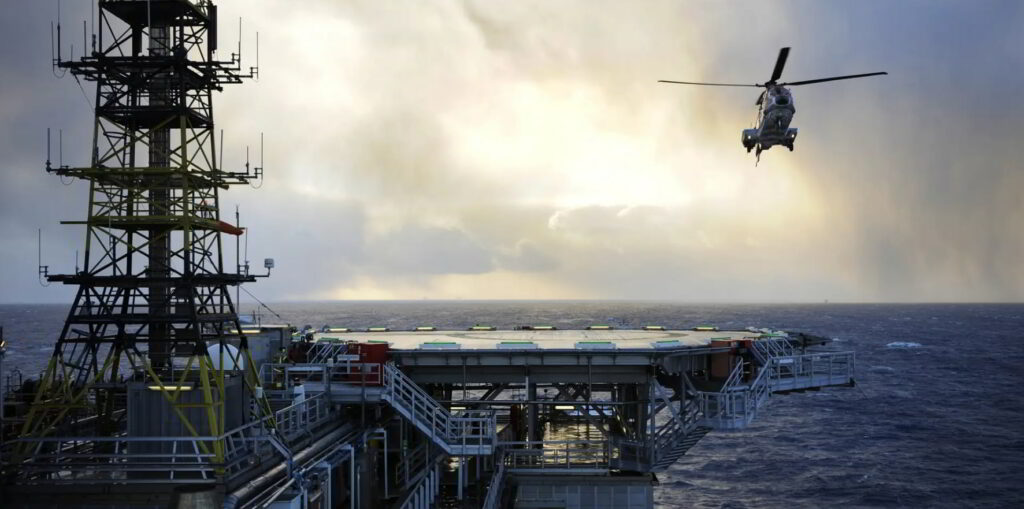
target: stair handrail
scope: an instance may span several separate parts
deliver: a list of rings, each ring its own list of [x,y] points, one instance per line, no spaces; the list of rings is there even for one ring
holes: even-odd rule
[[[750,352],[758,362],[762,366],[766,365],[772,357],[762,350],[762,348],[757,344],[760,343],[756,341],[752,343],[752,346],[749,350]]]
[[[748,404],[754,404],[754,413],[771,394],[770,387],[771,366],[777,362],[777,359],[772,359],[767,366],[761,368],[755,378],[750,384],[749,392],[753,395],[753,401],[747,400]],[[744,409],[746,413],[750,409]]]
[[[720,392],[727,392],[737,386],[741,378],[744,367],[746,363],[741,359],[734,367],[723,384]]]
[[[501,495],[504,489],[505,471],[505,464],[503,454],[498,454],[497,468],[492,476],[485,499],[481,507],[484,509],[498,509],[501,499]]]
[[[432,397],[416,384],[406,380],[405,374],[389,363],[381,365],[382,381],[385,392],[385,397],[398,398],[407,403],[410,412],[424,418],[422,422],[429,422],[432,430],[447,441],[451,434],[451,414],[437,403]]]

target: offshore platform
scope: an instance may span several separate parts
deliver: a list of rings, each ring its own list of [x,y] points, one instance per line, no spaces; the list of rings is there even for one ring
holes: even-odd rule
[[[93,150],[87,167],[45,166],[48,172],[89,181],[90,196],[86,220],[68,222],[86,227],[84,267],[69,275],[42,274],[51,281],[76,286],[78,292],[41,378],[3,387],[0,507],[425,508],[429,507],[602,508],[652,507],[657,477],[711,430],[744,428],[775,394],[854,384],[854,353],[829,350],[823,337],[761,329],[722,331],[710,325],[675,331],[656,326],[627,330],[599,324],[577,331],[528,324],[509,331],[478,325],[455,331],[330,328],[301,332],[288,325],[242,326],[229,289],[256,280],[246,264],[225,271],[221,238],[245,232],[220,218],[219,192],[262,177],[262,167],[233,172],[222,169],[214,127],[212,93],[256,75],[257,68],[242,68],[240,52],[220,60],[217,45],[218,8],[207,0],[99,0],[91,52],[77,59],[54,58],[56,67],[96,84]]]

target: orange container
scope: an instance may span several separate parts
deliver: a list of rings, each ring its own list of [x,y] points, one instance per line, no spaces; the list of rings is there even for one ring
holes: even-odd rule
[[[368,385],[380,385],[381,381],[381,368],[379,365],[387,362],[389,355],[389,345],[386,343],[356,343],[349,345],[348,350],[349,354],[359,355],[359,362],[363,365],[359,366],[353,366],[349,379],[354,382],[363,382]]]
[[[721,379],[727,378],[733,369],[735,361],[735,342],[731,340],[712,340],[710,346],[713,348],[723,348],[727,347],[733,349],[728,352],[716,353],[710,355],[711,359],[711,365],[710,374],[712,378]]]
[[[350,346],[349,352],[356,353],[360,356],[360,362],[365,363],[382,364],[388,362],[389,350],[389,345],[386,343],[357,343]]]

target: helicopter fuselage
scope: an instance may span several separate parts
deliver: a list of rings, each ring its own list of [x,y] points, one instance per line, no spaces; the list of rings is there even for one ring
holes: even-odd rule
[[[798,129],[789,127],[795,112],[793,97],[789,90],[783,86],[769,86],[758,101],[759,109],[757,127],[743,130],[742,141],[748,152],[756,148],[758,153],[775,145],[784,145],[792,151]]]

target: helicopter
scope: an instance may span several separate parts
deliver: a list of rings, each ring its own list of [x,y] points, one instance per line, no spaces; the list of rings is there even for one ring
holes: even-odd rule
[[[779,53],[770,80],[764,83],[746,84],[690,82],[680,81],[658,80],[662,83],[709,86],[742,87],[755,87],[764,88],[755,104],[758,108],[756,127],[743,130],[741,140],[748,153],[755,149],[758,162],[761,152],[775,145],[782,145],[793,151],[798,128],[789,127],[795,112],[795,108],[792,94],[787,87],[889,74],[885,72],[876,72],[782,83],[779,82],[790,51],[790,47],[782,47]]]

